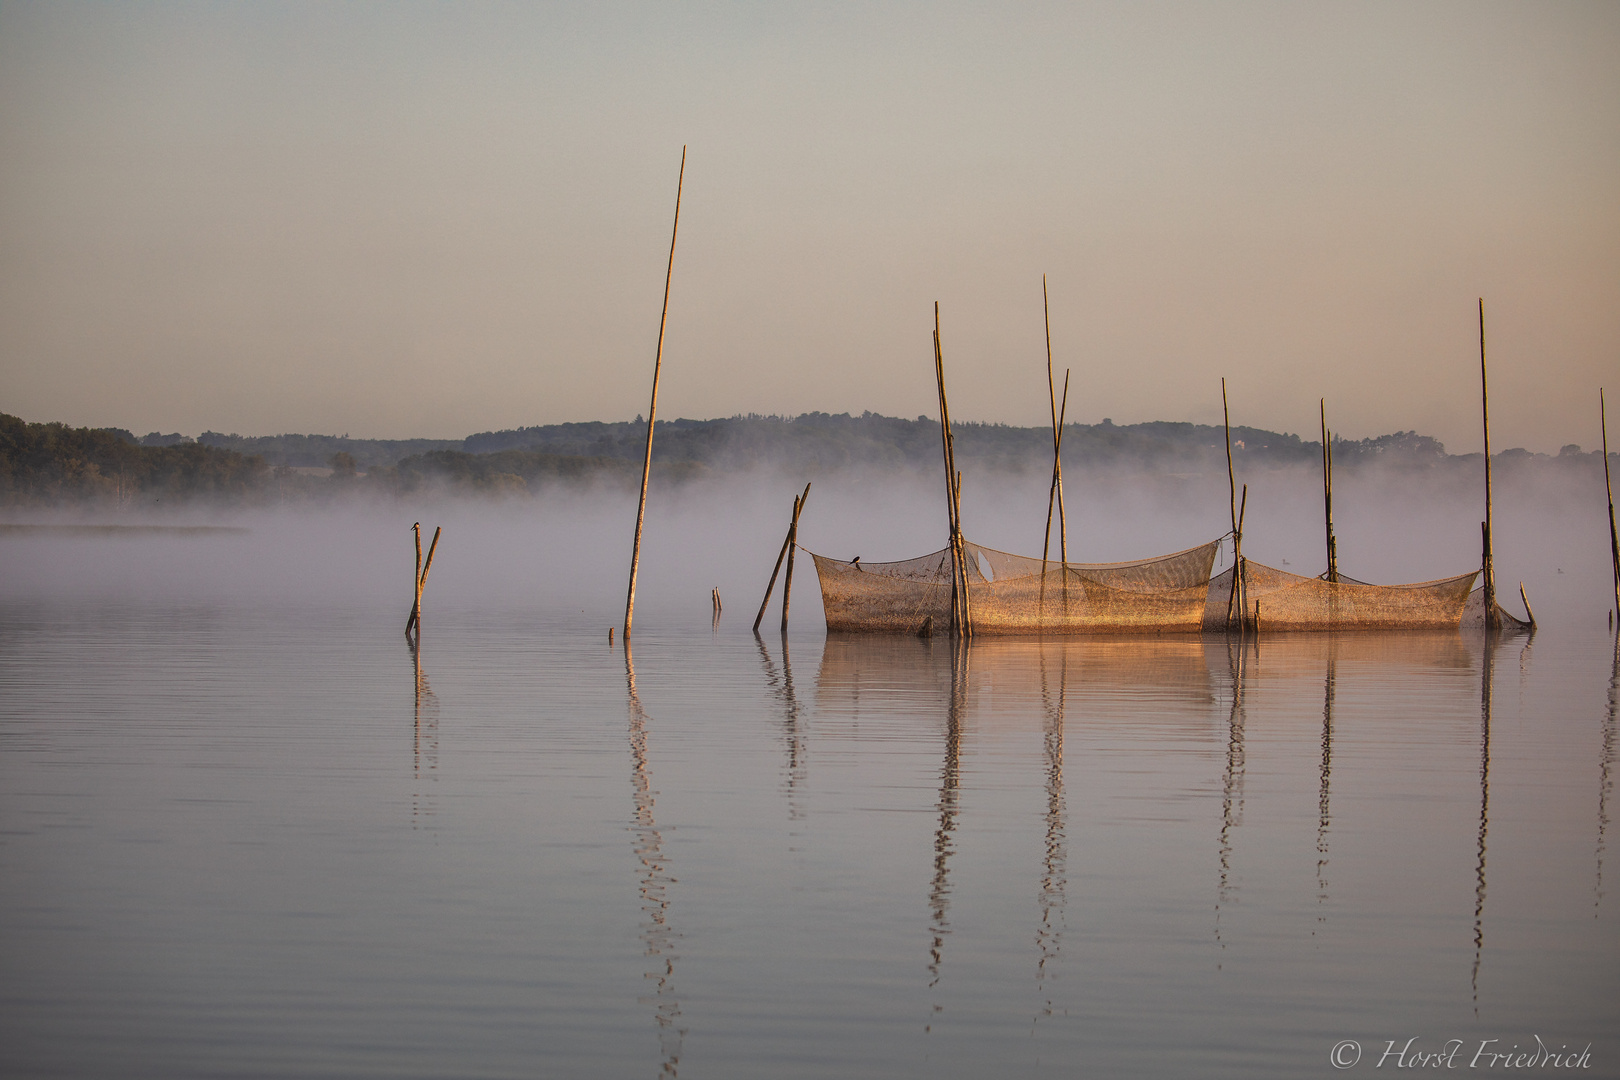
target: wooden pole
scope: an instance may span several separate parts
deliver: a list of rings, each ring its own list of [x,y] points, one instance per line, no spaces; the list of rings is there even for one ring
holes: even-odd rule
[[[1327,428],[1325,422],[1325,399],[1320,399],[1324,473],[1324,496],[1326,531],[1327,567],[1326,580],[1332,584],[1339,581],[1336,557],[1336,540],[1334,535],[1332,513],[1332,476],[1331,433]]]
[[[1232,590],[1229,596],[1229,613],[1228,623],[1230,627],[1234,606],[1239,613],[1240,627],[1243,610],[1241,591],[1241,531],[1232,450],[1226,380],[1222,377],[1223,418],[1229,479],[1229,494],[1232,530],[1234,541],[1234,564]]]
[[[757,634],[784,560],[788,554],[791,545],[796,541],[795,526],[798,514],[802,509],[803,502],[807,499],[811,484],[807,483],[803,495],[795,499],[793,519],[769,581],[768,587],[753,625],[753,630]]]
[[[1066,369],[1064,390],[1059,412],[1057,445],[1055,450],[1056,466],[1056,485],[1060,538],[1060,558],[1066,567],[1067,559],[1066,528],[1066,514],[1061,472],[1061,445],[1064,425],[1066,420],[1066,401],[1070,378],[1070,370]]]
[[[426,561],[422,568],[418,590],[418,603],[420,603],[420,598],[430,571],[437,545],[442,531],[442,527],[436,527],[434,536],[430,544]]]
[[[962,581],[962,637],[969,638],[974,635],[974,597],[967,587],[967,539],[962,536],[962,473],[956,473],[956,519],[957,523],[956,536],[956,550],[961,553]]]
[[[1496,599],[1492,537],[1492,485],[1488,414],[1488,394],[1483,298],[1479,299],[1479,311],[1482,403],[1482,420],[1484,443],[1485,483],[1485,520],[1483,527],[1482,569],[1486,626],[1491,629],[1499,629],[1501,624]]]
[[[1070,372],[1066,370],[1063,406],[1060,410],[1055,392],[1053,373],[1049,310],[1046,279],[1043,274],[1043,313],[1045,320],[1045,332],[1049,389],[1049,400],[1053,425],[1054,459],[1053,478],[1049,493],[1049,506],[1046,530],[1043,540],[1043,564],[1047,561],[1054,500],[1058,511],[1060,534],[1060,556],[1066,564],[1066,516],[1063,511],[1063,494],[1061,472],[1061,446],[1063,426],[1066,415],[1066,401]]]
[[[1048,560],[1051,527],[1058,483],[1058,470],[1060,465],[1059,446],[1060,429],[1053,371],[1046,278],[1043,273],[1043,313],[1045,317],[1045,324],[1049,402],[1053,431],[1054,453],[1054,465],[1052,481],[1049,486],[1049,504],[1045,532],[1043,536],[1043,584],[1044,588],[1045,564]]]
[[[935,354],[936,384],[941,416],[942,454],[947,483],[947,505],[949,524],[948,540],[952,564],[951,614],[949,630],[954,636],[961,626],[961,598],[959,594],[960,578],[956,540],[958,529],[955,492],[954,469],[951,458],[951,439],[944,384],[939,312],[939,306],[936,300],[933,340]]]
[[[1246,560],[1239,554],[1236,558],[1234,578],[1234,590],[1239,602],[1239,627],[1241,633],[1247,614],[1247,595]],[[1242,488],[1239,507],[1237,536],[1241,537],[1246,511],[1246,483]]]
[[[413,576],[413,605],[408,617],[405,632],[408,641],[411,633],[419,618],[421,591],[422,549],[420,539],[420,522],[415,522],[412,527],[414,533],[416,561]]]
[[[785,635],[788,625],[791,586],[797,545],[797,526],[808,490],[808,483],[804,497],[795,500],[794,508],[788,538],[787,565],[784,580],[784,591],[781,622],[781,632]]]
[[[1602,449],[1611,539],[1611,555],[1615,589],[1616,610],[1620,610],[1620,534],[1617,534],[1612,491],[1606,434],[1606,402],[1600,387],[1600,418],[1602,434]]]
[[[666,279],[666,283],[655,360],[655,369],[647,423],[647,432],[643,476],[641,485],[631,563],[624,628],[624,635],[627,644],[631,634],[639,556],[650,470],[662,349],[664,341],[673,264],[678,227],[680,203],[684,179],[684,163],[687,149],[683,145]]]
[[[971,635],[971,623],[964,544],[961,527],[960,510],[960,473],[954,466],[954,445],[948,413],[948,400],[944,379],[938,302],[936,300],[934,340],[936,359],[936,375],[940,404],[951,528],[951,545],[953,568],[953,632],[960,632],[964,637]]]

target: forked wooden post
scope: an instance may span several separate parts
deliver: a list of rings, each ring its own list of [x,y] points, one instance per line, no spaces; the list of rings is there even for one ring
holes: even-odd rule
[[[631,634],[639,556],[650,470],[662,349],[664,341],[673,264],[678,227],[680,203],[684,179],[684,162],[687,149],[683,146],[666,279],[666,284],[655,358],[655,368],[647,424],[647,432],[643,471],[631,562],[624,627],[626,645]]]
[[[1332,513],[1332,476],[1331,433],[1325,424],[1325,399],[1320,399],[1324,473],[1324,496],[1326,531],[1327,567],[1326,580],[1331,583],[1337,583],[1339,579],[1336,556],[1336,540],[1334,535]]]
[[[798,517],[808,496],[811,485],[808,481],[803,494],[795,498],[793,515],[788,532],[772,572],[767,589],[753,624],[753,631],[757,634],[771,596],[785,557],[788,555],[791,545],[796,542],[796,525]]]
[[[413,607],[407,622],[406,635],[408,641],[414,627],[418,641],[420,637],[420,617],[422,596],[439,539],[443,528],[437,526],[427,554],[426,562],[423,561],[420,539],[420,522],[413,524],[412,528],[415,535],[416,559],[417,570],[415,578]]]
[[[1499,630],[1501,621],[1496,599],[1492,537],[1492,483],[1488,412],[1488,394],[1483,298],[1479,299],[1479,311],[1482,406],[1485,476],[1485,519],[1483,526],[1482,571],[1486,628]]]
[[[1602,436],[1602,449],[1611,541],[1611,555],[1615,592],[1615,608],[1611,610],[1611,619],[1614,611],[1620,611],[1620,534],[1617,534],[1609,466],[1606,433],[1606,404],[1601,387],[1600,389],[1600,417]]]

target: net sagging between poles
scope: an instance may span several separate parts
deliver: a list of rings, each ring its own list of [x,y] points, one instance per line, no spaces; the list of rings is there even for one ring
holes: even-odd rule
[[[1210,587],[1210,575],[1220,540],[1184,551],[1147,560],[1104,564],[1066,564],[1011,554],[964,541],[974,634],[1103,633],[1195,633],[1202,630]],[[946,632],[951,615],[951,551],[945,549],[916,559],[884,563],[850,563],[810,553],[818,569],[828,631],[901,633]]]
[[[1460,626],[1477,571],[1450,578],[1402,585],[1373,585],[1341,575],[1337,584],[1321,578],[1298,575],[1244,559],[1248,619],[1258,618],[1260,631],[1317,630],[1452,629]],[[1230,568],[1212,581],[1202,627],[1208,632],[1228,628],[1232,576]]]

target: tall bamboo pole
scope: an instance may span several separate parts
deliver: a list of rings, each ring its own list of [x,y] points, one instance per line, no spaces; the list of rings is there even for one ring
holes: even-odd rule
[[[1620,534],[1617,534],[1614,510],[1606,434],[1606,403],[1600,387],[1600,418],[1602,434],[1602,448],[1611,539],[1611,555],[1615,589],[1616,612],[1620,612]]]
[[[1492,482],[1488,414],[1488,394],[1483,298],[1479,299],[1479,311],[1483,435],[1484,441],[1485,485],[1485,520],[1482,527],[1482,569],[1486,626],[1490,629],[1500,629],[1501,622],[1496,600],[1494,569],[1492,521]]]
[[[684,163],[687,149],[683,146],[666,280],[655,359],[655,369],[648,415],[644,467],[639,499],[627,597],[624,631],[627,646],[631,634],[639,556],[650,470],[662,349],[664,341],[673,264],[678,226],[680,203],[684,179]]]
[[[1333,584],[1339,581],[1336,556],[1336,540],[1334,534],[1332,514],[1332,477],[1331,434],[1325,423],[1325,399],[1320,399],[1324,473],[1324,497],[1326,532],[1327,569],[1326,580]]]

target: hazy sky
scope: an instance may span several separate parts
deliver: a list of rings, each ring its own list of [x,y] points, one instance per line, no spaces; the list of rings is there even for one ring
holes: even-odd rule
[[[681,145],[690,145],[659,411],[665,417],[847,410],[933,416],[931,302],[939,300],[955,417],[1034,424],[1047,417],[1040,284],[1049,275],[1056,365],[1074,368],[1071,420],[1219,420],[1219,376],[1230,379],[1234,421],[1313,434],[1321,395],[1339,431],[1352,438],[1415,427],[1462,453],[1478,447],[1476,298],[1486,297],[1496,448],[1597,445],[1597,385],[1620,393],[1620,4],[1073,4],[971,7],[942,4],[0,4],[0,412],[129,429],[443,437],[558,420],[627,419],[646,410]]]

